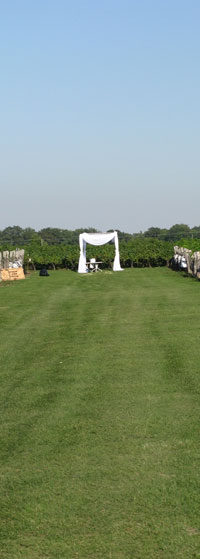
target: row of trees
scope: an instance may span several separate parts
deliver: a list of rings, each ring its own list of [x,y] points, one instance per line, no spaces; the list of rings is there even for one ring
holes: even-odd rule
[[[160,240],[172,241],[175,242],[181,240],[182,238],[191,239],[196,238],[200,238],[200,226],[195,226],[191,228],[188,225],[184,224],[177,224],[170,227],[172,228],[166,229],[161,229],[157,227],[152,227],[145,231],[143,235],[147,238],[156,238]]]
[[[79,235],[84,229],[77,229],[73,231],[56,228],[44,228],[37,232],[31,228],[27,228],[23,229],[19,226],[15,226],[11,227],[9,226],[0,232],[0,244],[27,245],[34,241],[38,241],[42,245],[44,241],[51,245],[59,244],[72,245],[78,245]],[[85,230],[89,233],[96,232],[96,229],[92,228],[86,228]]]
[[[144,239],[135,238],[134,241],[120,241],[120,259],[122,267],[132,267],[159,266],[166,265],[173,256],[173,243],[161,241],[154,239]],[[79,249],[78,242],[76,246],[63,244],[55,245],[50,245],[46,242],[40,243],[40,239],[34,238],[29,244],[19,247],[25,249],[25,266],[36,269],[40,268],[44,265],[48,267],[57,268],[67,268],[73,270],[77,270],[79,258]],[[113,244],[107,244],[99,247],[92,247],[88,245],[87,250],[87,258],[95,257],[103,262],[102,267],[111,269],[115,250]],[[8,250],[15,248],[11,245],[6,245]],[[0,251],[6,247],[0,246]]]
[[[44,228],[39,231],[38,232],[31,228],[26,228],[24,229],[19,226],[15,226],[11,227],[8,227],[1,231],[0,232],[0,244],[4,245],[9,243],[16,246],[23,245],[29,245],[33,240],[38,240],[42,246],[43,241],[51,245],[57,245],[59,244],[76,246],[78,243],[79,234],[84,231],[91,232],[97,232],[96,228],[88,227],[90,228],[72,230],[55,228]],[[118,236],[120,241],[129,242],[138,239],[156,239],[164,241],[170,241],[175,243],[179,241],[183,238],[189,239],[200,238],[200,226],[196,226],[190,229],[189,225],[181,224],[177,224],[168,229],[161,229],[157,227],[150,227],[147,231],[133,234],[123,232],[118,230]]]

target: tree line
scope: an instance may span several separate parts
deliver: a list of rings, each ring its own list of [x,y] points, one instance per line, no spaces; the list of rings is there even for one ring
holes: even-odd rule
[[[79,236],[83,231],[87,231],[88,233],[97,232],[96,228],[90,227],[72,230],[48,227],[37,231],[34,229],[29,227],[24,229],[19,226],[10,226],[0,231],[0,245],[18,245],[23,246],[28,245],[35,240],[40,241],[41,246],[43,242],[45,242],[50,245],[70,245],[74,246],[78,244]],[[185,224],[177,224],[168,229],[156,227],[151,227],[144,232],[134,233],[132,234],[117,230],[119,239],[119,241],[129,242],[138,239],[155,239],[163,241],[167,241],[176,242],[183,238],[186,239],[200,239],[200,226],[195,226],[191,228]]]
[[[25,266],[27,270],[29,268],[38,269],[45,265],[49,268],[65,268],[77,271],[79,258],[79,247],[78,238],[83,229],[77,229],[74,231],[51,228],[43,229],[37,232],[33,229],[28,228],[23,229],[18,226],[13,227],[9,227],[0,232],[0,251],[21,248],[25,248]],[[173,239],[160,239],[155,235],[153,236],[152,228],[142,234],[129,234],[118,231],[120,250],[120,259],[122,267],[131,267],[162,266],[168,264],[173,257],[173,248],[175,243],[190,249],[194,252],[200,249],[200,237],[185,236],[181,235],[188,226],[177,225],[172,227],[174,234]],[[112,264],[114,257],[114,244],[107,244],[100,247],[92,247],[87,244],[87,259],[94,257],[102,261],[102,268],[112,268]],[[98,232],[93,228],[85,228],[89,233]]]

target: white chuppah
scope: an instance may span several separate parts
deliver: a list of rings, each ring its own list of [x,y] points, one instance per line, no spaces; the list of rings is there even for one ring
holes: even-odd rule
[[[86,245],[87,243],[92,245],[97,246],[103,245],[111,241],[115,242],[115,256],[113,266],[113,271],[122,271],[121,264],[120,266],[119,248],[118,235],[116,231],[106,233],[87,233],[85,232],[79,235],[80,254],[79,261],[78,269],[78,273],[87,273],[88,271],[86,263]]]

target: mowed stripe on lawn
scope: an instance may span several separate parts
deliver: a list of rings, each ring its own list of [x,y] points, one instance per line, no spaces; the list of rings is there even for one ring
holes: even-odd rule
[[[2,437],[2,491],[1,506],[2,557],[6,559],[103,558],[121,559],[198,557],[198,486],[199,404],[198,397],[199,377],[198,354],[200,324],[199,311],[199,283],[163,268],[126,270],[122,273],[106,273],[83,276],[63,271],[52,272],[49,278],[40,278],[34,273],[28,280],[0,286]]]

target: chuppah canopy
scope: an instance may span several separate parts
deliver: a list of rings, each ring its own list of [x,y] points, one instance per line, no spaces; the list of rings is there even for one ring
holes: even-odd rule
[[[87,273],[86,258],[86,245],[87,243],[91,245],[98,246],[103,245],[111,241],[115,242],[115,256],[113,266],[113,271],[122,271],[121,264],[120,266],[119,248],[118,235],[116,231],[106,233],[87,233],[85,232],[79,235],[80,254],[79,261],[78,269],[78,273]]]

